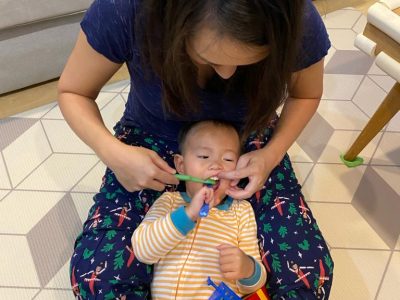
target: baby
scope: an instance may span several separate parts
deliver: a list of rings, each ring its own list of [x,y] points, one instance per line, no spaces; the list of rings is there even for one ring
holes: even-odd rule
[[[224,193],[231,183],[227,180],[219,180],[211,187],[196,182],[186,181],[186,192],[165,192],[153,205],[132,237],[132,244],[135,255],[142,262],[155,265],[154,276],[151,287],[152,299],[209,299],[214,289],[206,284],[208,275],[216,283],[223,281],[236,293],[240,296],[252,293],[266,284],[266,272],[261,260],[257,240],[257,228],[253,209],[247,201],[231,199]],[[182,131],[180,137],[180,155],[176,155],[174,163],[178,172],[203,179],[218,178],[218,172],[234,170],[240,155],[240,141],[239,134],[233,126],[225,122],[212,120],[193,123]],[[203,204],[208,204],[210,209],[207,217],[198,217]]]

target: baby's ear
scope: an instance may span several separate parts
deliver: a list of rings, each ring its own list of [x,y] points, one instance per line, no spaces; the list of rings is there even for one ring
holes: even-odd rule
[[[183,166],[183,160],[184,160],[182,155],[178,154],[175,154],[174,157],[174,163],[175,167],[178,172],[179,173],[183,174],[184,173]]]

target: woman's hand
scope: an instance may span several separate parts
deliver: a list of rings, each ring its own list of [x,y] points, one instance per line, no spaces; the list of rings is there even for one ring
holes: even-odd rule
[[[242,155],[239,159],[235,171],[225,172],[218,173],[218,178],[232,180],[230,188],[225,193],[235,199],[245,199],[250,198],[253,194],[261,189],[265,183],[271,172],[278,164],[281,160],[283,158],[267,146],[265,148],[249,152]],[[237,185],[242,178],[248,178],[249,182],[244,189],[238,188]]]
[[[174,175],[177,172],[172,168],[154,151],[146,148],[127,145],[119,141],[116,142],[108,150],[108,155],[105,156],[103,160],[111,169],[115,173],[116,177],[123,187],[130,192],[132,192],[144,189],[151,189],[159,191],[165,190],[165,184],[179,184],[179,182]]]
[[[222,244],[216,247],[220,253],[219,258],[220,268],[221,272],[226,279],[231,280],[238,280],[251,277],[253,275],[255,267],[252,259],[248,256],[239,248],[235,246],[227,244]]]

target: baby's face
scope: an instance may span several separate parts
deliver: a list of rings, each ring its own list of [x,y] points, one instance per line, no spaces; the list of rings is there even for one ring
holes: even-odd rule
[[[220,171],[230,171],[235,169],[240,153],[240,143],[238,135],[234,129],[215,125],[211,123],[199,124],[190,132],[186,140],[184,147],[184,152],[181,159],[180,166],[176,165],[179,172],[204,179],[208,179],[217,176]],[[210,206],[217,206],[225,196],[225,191],[229,186],[229,180],[220,180],[214,187],[214,199]],[[202,186],[200,183],[188,182],[186,184],[187,193],[192,197]]]

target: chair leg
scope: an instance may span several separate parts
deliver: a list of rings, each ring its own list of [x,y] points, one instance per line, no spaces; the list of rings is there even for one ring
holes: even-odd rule
[[[365,147],[377,134],[391,119],[400,109],[400,83],[396,82],[396,83],[367,124],[353,144],[344,156],[344,160],[351,162],[355,160],[357,156]]]

